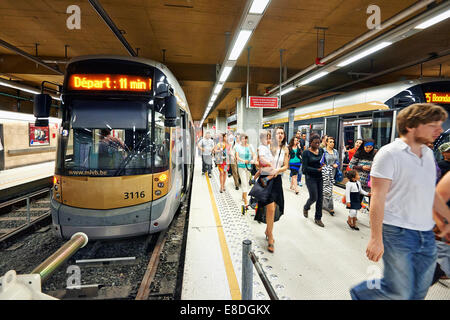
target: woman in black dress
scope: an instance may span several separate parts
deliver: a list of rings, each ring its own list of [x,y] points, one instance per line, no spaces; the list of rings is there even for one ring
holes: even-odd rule
[[[274,132],[274,138],[271,144],[270,150],[273,157],[272,162],[272,169],[270,175],[274,176],[268,183],[264,189],[268,194],[267,201],[258,201],[258,210],[255,216],[255,220],[267,223],[265,234],[268,244],[267,251],[274,253],[274,247],[273,228],[275,220],[275,210],[279,210],[278,218],[284,213],[284,197],[282,185],[282,173],[288,169],[289,161],[289,151],[286,145],[286,135],[284,129],[281,127],[277,127]],[[264,220],[263,213],[265,211],[265,218]]]
[[[318,146],[320,146],[320,137],[317,135],[313,135],[310,139],[310,147],[303,152],[303,172],[305,175],[306,184],[309,192],[309,198],[305,204],[303,212],[305,217],[308,218],[308,212],[312,204],[316,201],[315,223],[321,227],[325,227],[321,220],[322,214],[323,188],[322,168],[325,164],[324,155],[324,150]]]

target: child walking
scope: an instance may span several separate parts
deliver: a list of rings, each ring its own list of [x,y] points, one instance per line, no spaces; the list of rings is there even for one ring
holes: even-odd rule
[[[351,229],[359,231],[359,229],[356,225],[357,215],[358,212],[361,208],[361,194],[366,196],[370,196],[370,193],[363,190],[361,186],[360,178],[358,172],[355,170],[351,170],[346,173],[349,180],[346,184],[346,194],[345,192],[346,200],[346,205],[349,210],[349,216],[347,222]]]

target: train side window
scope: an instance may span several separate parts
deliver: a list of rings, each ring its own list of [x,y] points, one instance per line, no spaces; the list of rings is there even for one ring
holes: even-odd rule
[[[164,171],[168,169],[169,155],[170,145],[170,129],[164,126],[164,122],[165,118],[163,114],[155,110],[154,129],[154,135],[153,139],[154,147],[154,166],[155,172],[159,172]]]

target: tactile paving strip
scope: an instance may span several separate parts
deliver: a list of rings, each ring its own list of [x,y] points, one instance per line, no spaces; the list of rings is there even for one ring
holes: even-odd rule
[[[227,242],[229,248],[232,261],[240,287],[242,288],[242,241],[247,240],[252,241],[252,248],[266,274],[278,296],[282,300],[289,300],[291,299],[283,294],[284,284],[279,283],[277,273],[270,264],[270,260],[265,256],[269,253],[259,246],[251,230],[248,219],[241,213],[241,205],[236,203],[232,196],[226,191],[220,194],[219,187],[220,189],[218,171],[214,169],[212,173],[211,183],[214,195]],[[269,300],[269,297],[254,267],[253,272],[253,299],[258,300]],[[255,212],[250,207],[246,214],[246,216]]]

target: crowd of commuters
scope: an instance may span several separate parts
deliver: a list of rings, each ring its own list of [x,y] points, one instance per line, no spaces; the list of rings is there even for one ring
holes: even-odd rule
[[[352,149],[347,150],[347,166],[345,170],[346,181],[343,202],[348,211],[347,223],[350,229],[358,231],[357,216],[365,196],[370,199],[370,223],[371,233],[366,253],[368,259],[375,262],[383,258],[385,268],[380,284],[375,290],[364,281],[350,290],[352,299],[424,299],[430,285],[441,277],[450,276],[450,225],[450,173],[450,143],[444,143],[438,148],[443,160],[436,161],[433,153],[427,145],[432,144],[442,132],[442,124],[447,115],[444,109],[432,104],[414,104],[400,111],[397,117],[398,138],[377,150],[373,139],[357,139]],[[269,130],[261,130],[259,134],[259,145],[257,149],[249,143],[247,134],[231,133],[217,135],[215,142],[208,131],[198,143],[203,159],[202,173],[210,175],[213,155],[220,175],[220,192],[224,192],[227,175],[233,178],[235,188],[242,190],[243,215],[248,208],[250,195],[256,203],[255,220],[266,223],[267,250],[273,253],[275,249],[274,224],[283,214],[285,206],[282,179],[283,172],[289,170],[290,189],[297,195],[301,189],[303,176],[309,196],[303,206],[303,215],[307,219],[312,205],[315,204],[314,223],[323,228],[322,210],[334,215],[333,187],[341,166],[335,138],[331,136],[322,136],[312,133],[307,141],[305,134],[299,131],[287,142],[287,136],[283,126]]]

